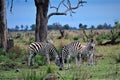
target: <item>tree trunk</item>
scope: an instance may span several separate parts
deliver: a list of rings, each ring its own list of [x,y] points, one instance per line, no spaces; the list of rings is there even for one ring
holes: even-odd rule
[[[7,26],[6,13],[6,2],[5,1],[7,0],[0,0],[0,31],[1,41],[2,47],[6,52],[7,48]]]
[[[47,16],[48,10],[49,0],[33,0],[35,1],[36,11],[37,11],[36,14],[36,24],[35,37],[35,41],[38,41],[36,42],[40,41],[41,41],[41,42],[46,40],[47,36],[47,26],[48,20]]]

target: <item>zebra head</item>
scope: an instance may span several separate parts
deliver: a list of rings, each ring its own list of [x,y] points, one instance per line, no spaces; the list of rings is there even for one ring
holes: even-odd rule
[[[58,57],[56,57],[55,62],[55,63],[59,68],[60,64],[60,58]]]
[[[58,69],[62,69],[63,68],[62,57],[58,57],[55,59],[55,64],[60,68]]]
[[[87,44],[89,50],[94,50],[95,46],[94,41],[93,39],[90,39],[89,44],[88,42],[88,46]]]

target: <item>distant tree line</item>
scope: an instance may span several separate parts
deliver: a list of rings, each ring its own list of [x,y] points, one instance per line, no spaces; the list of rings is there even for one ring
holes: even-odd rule
[[[72,27],[68,24],[62,25],[59,23],[53,23],[52,25],[48,25],[48,30],[57,30],[61,29],[68,30],[81,30],[85,29],[84,30],[91,29],[95,30],[93,29],[111,29],[116,28],[120,29],[120,25],[119,21],[115,21],[114,24],[114,26],[110,26],[112,25],[106,23],[97,25],[97,26],[92,25],[89,27],[85,24],[80,23],[79,26],[79,28],[73,27]],[[35,31],[36,25],[34,24],[30,25],[32,26],[24,25],[19,25],[21,26],[16,25],[15,28],[8,28],[8,31],[29,31],[27,30],[31,31]]]

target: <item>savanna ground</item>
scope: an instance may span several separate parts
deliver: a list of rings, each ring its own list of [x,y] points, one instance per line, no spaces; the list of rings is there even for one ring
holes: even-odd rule
[[[112,45],[105,45],[99,46],[101,45],[96,45],[95,58],[95,65],[93,66],[87,66],[85,60],[82,65],[83,66],[75,66],[73,60],[71,60],[71,67],[69,70],[65,70],[65,69],[61,71],[59,69],[54,63],[54,61],[52,61],[50,65],[46,65],[45,62],[45,58],[41,56],[37,55],[36,57],[36,61],[34,66],[30,67],[27,66],[27,62],[29,53],[29,51],[28,47],[30,43],[34,41],[34,33],[32,32],[10,32],[8,37],[10,37],[14,38],[14,47],[9,50],[8,53],[5,53],[1,48],[0,51],[0,80],[51,80],[45,78],[53,78],[52,80],[93,80],[120,80],[120,44]],[[48,32],[48,36],[52,39],[54,44],[58,51],[60,51],[62,46],[73,41],[79,41],[83,44],[84,44],[88,43],[83,41],[83,36],[82,31],[66,31],[67,33],[65,37],[65,39],[56,39],[60,36],[59,31],[55,31],[53,30]],[[106,33],[110,31],[98,31],[101,33],[105,32]],[[97,44],[96,40],[95,43]]]

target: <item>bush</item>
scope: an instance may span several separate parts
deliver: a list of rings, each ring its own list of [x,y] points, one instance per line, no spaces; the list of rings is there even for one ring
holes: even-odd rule
[[[76,41],[80,38],[76,36],[72,39],[75,40],[76,40]]]
[[[106,34],[101,34],[97,36],[96,40],[98,45],[102,45],[104,40],[107,39],[108,39],[108,35]]]
[[[16,63],[7,57],[3,55],[1,55],[0,58],[0,69],[3,70],[7,70],[14,69],[16,65]]]
[[[12,57],[17,58],[21,56],[22,56],[22,50],[19,46],[16,46],[12,47],[10,50],[9,48],[9,52],[8,50],[9,54],[6,54],[10,57]]]
[[[34,37],[30,37],[28,43],[29,44],[33,42],[34,42]]]
[[[15,37],[15,39],[21,38],[21,34],[19,33],[17,33]]]
[[[5,55],[6,53],[1,47],[0,50],[0,55]]]

